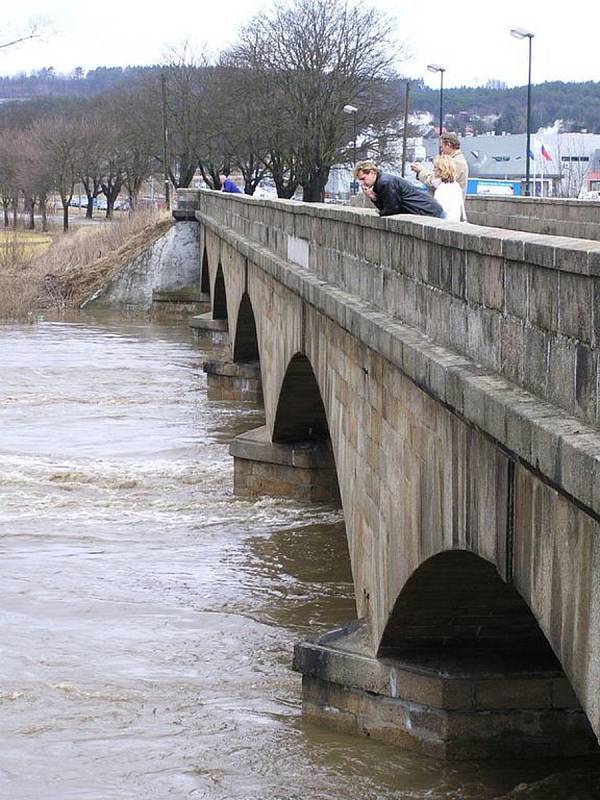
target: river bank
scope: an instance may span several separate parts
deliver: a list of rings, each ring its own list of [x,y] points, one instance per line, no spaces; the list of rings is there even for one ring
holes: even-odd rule
[[[30,321],[40,313],[48,312],[52,313],[75,309],[124,265],[166,233],[173,221],[166,214],[149,211],[141,211],[108,222],[97,220],[90,224],[81,223],[65,234],[56,232],[51,235],[21,230],[4,230],[0,239],[0,321]]]

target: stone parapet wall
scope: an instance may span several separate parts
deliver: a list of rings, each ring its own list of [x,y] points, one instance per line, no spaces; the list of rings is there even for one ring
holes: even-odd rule
[[[522,197],[469,196],[466,201],[467,214],[470,222],[477,224],[546,235],[552,235],[600,241],[600,202],[571,199]]]
[[[320,311],[402,371],[416,385],[487,434],[516,457],[542,472],[546,479],[600,517],[600,436],[598,432],[598,359],[600,244],[513,232],[410,216],[382,219],[369,211],[283,201],[268,201],[196,190],[192,201],[199,205],[196,217],[206,229],[293,293],[299,300]],[[580,327],[579,336],[568,335]]]

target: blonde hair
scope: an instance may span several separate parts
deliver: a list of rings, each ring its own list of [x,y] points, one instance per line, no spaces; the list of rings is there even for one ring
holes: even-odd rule
[[[359,173],[364,172],[379,172],[379,168],[375,162],[371,160],[365,160],[357,163],[354,169],[353,174],[355,178],[359,178]]]
[[[433,168],[438,172],[442,182],[447,183],[454,182],[457,174],[455,165],[452,158],[447,155],[438,155],[433,160]]]

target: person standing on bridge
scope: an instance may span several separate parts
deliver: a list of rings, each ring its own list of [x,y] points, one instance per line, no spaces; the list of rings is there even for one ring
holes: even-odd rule
[[[456,133],[452,132],[447,132],[442,134],[440,141],[440,154],[449,156],[453,161],[456,171],[455,181],[460,187],[464,197],[466,196],[468,177],[468,164],[460,148],[460,140]],[[434,183],[435,177],[432,173],[427,172],[423,165],[419,162],[415,162],[411,164],[411,168],[416,174],[417,179],[432,191],[436,188]]]
[[[388,216],[396,214],[412,214],[436,217],[444,217],[444,211],[438,202],[425,192],[417,188],[408,181],[398,176],[382,172],[374,161],[360,161],[355,167],[354,174],[360,185],[365,195],[371,199],[377,208],[380,216]]]
[[[445,212],[445,219],[454,222],[466,221],[466,214],[464,204],[464,198],[460,186],[456,180],[456,169],[452,158],[446,155],[438,155],[433,160],[433,179],[432,183],[435,187],[434,196],[435,200],[440,203]]]
[[[241,193],[241,189],[237,185],[237,184],[226,175],[222,173],[219,177],[221,185],[221,191],[229,193]]]

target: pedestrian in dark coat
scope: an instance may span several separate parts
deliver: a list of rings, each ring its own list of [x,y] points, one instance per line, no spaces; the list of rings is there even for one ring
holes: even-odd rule
[[[401,177],[382,172],[373,161],[362,161],[357,164],[354,173],[364,192],[373,202],[379,211],[380,216],[388,216],[396,214],[411,214],[437,217],[441,218],[445,215],[442,207],[429,195]]]

